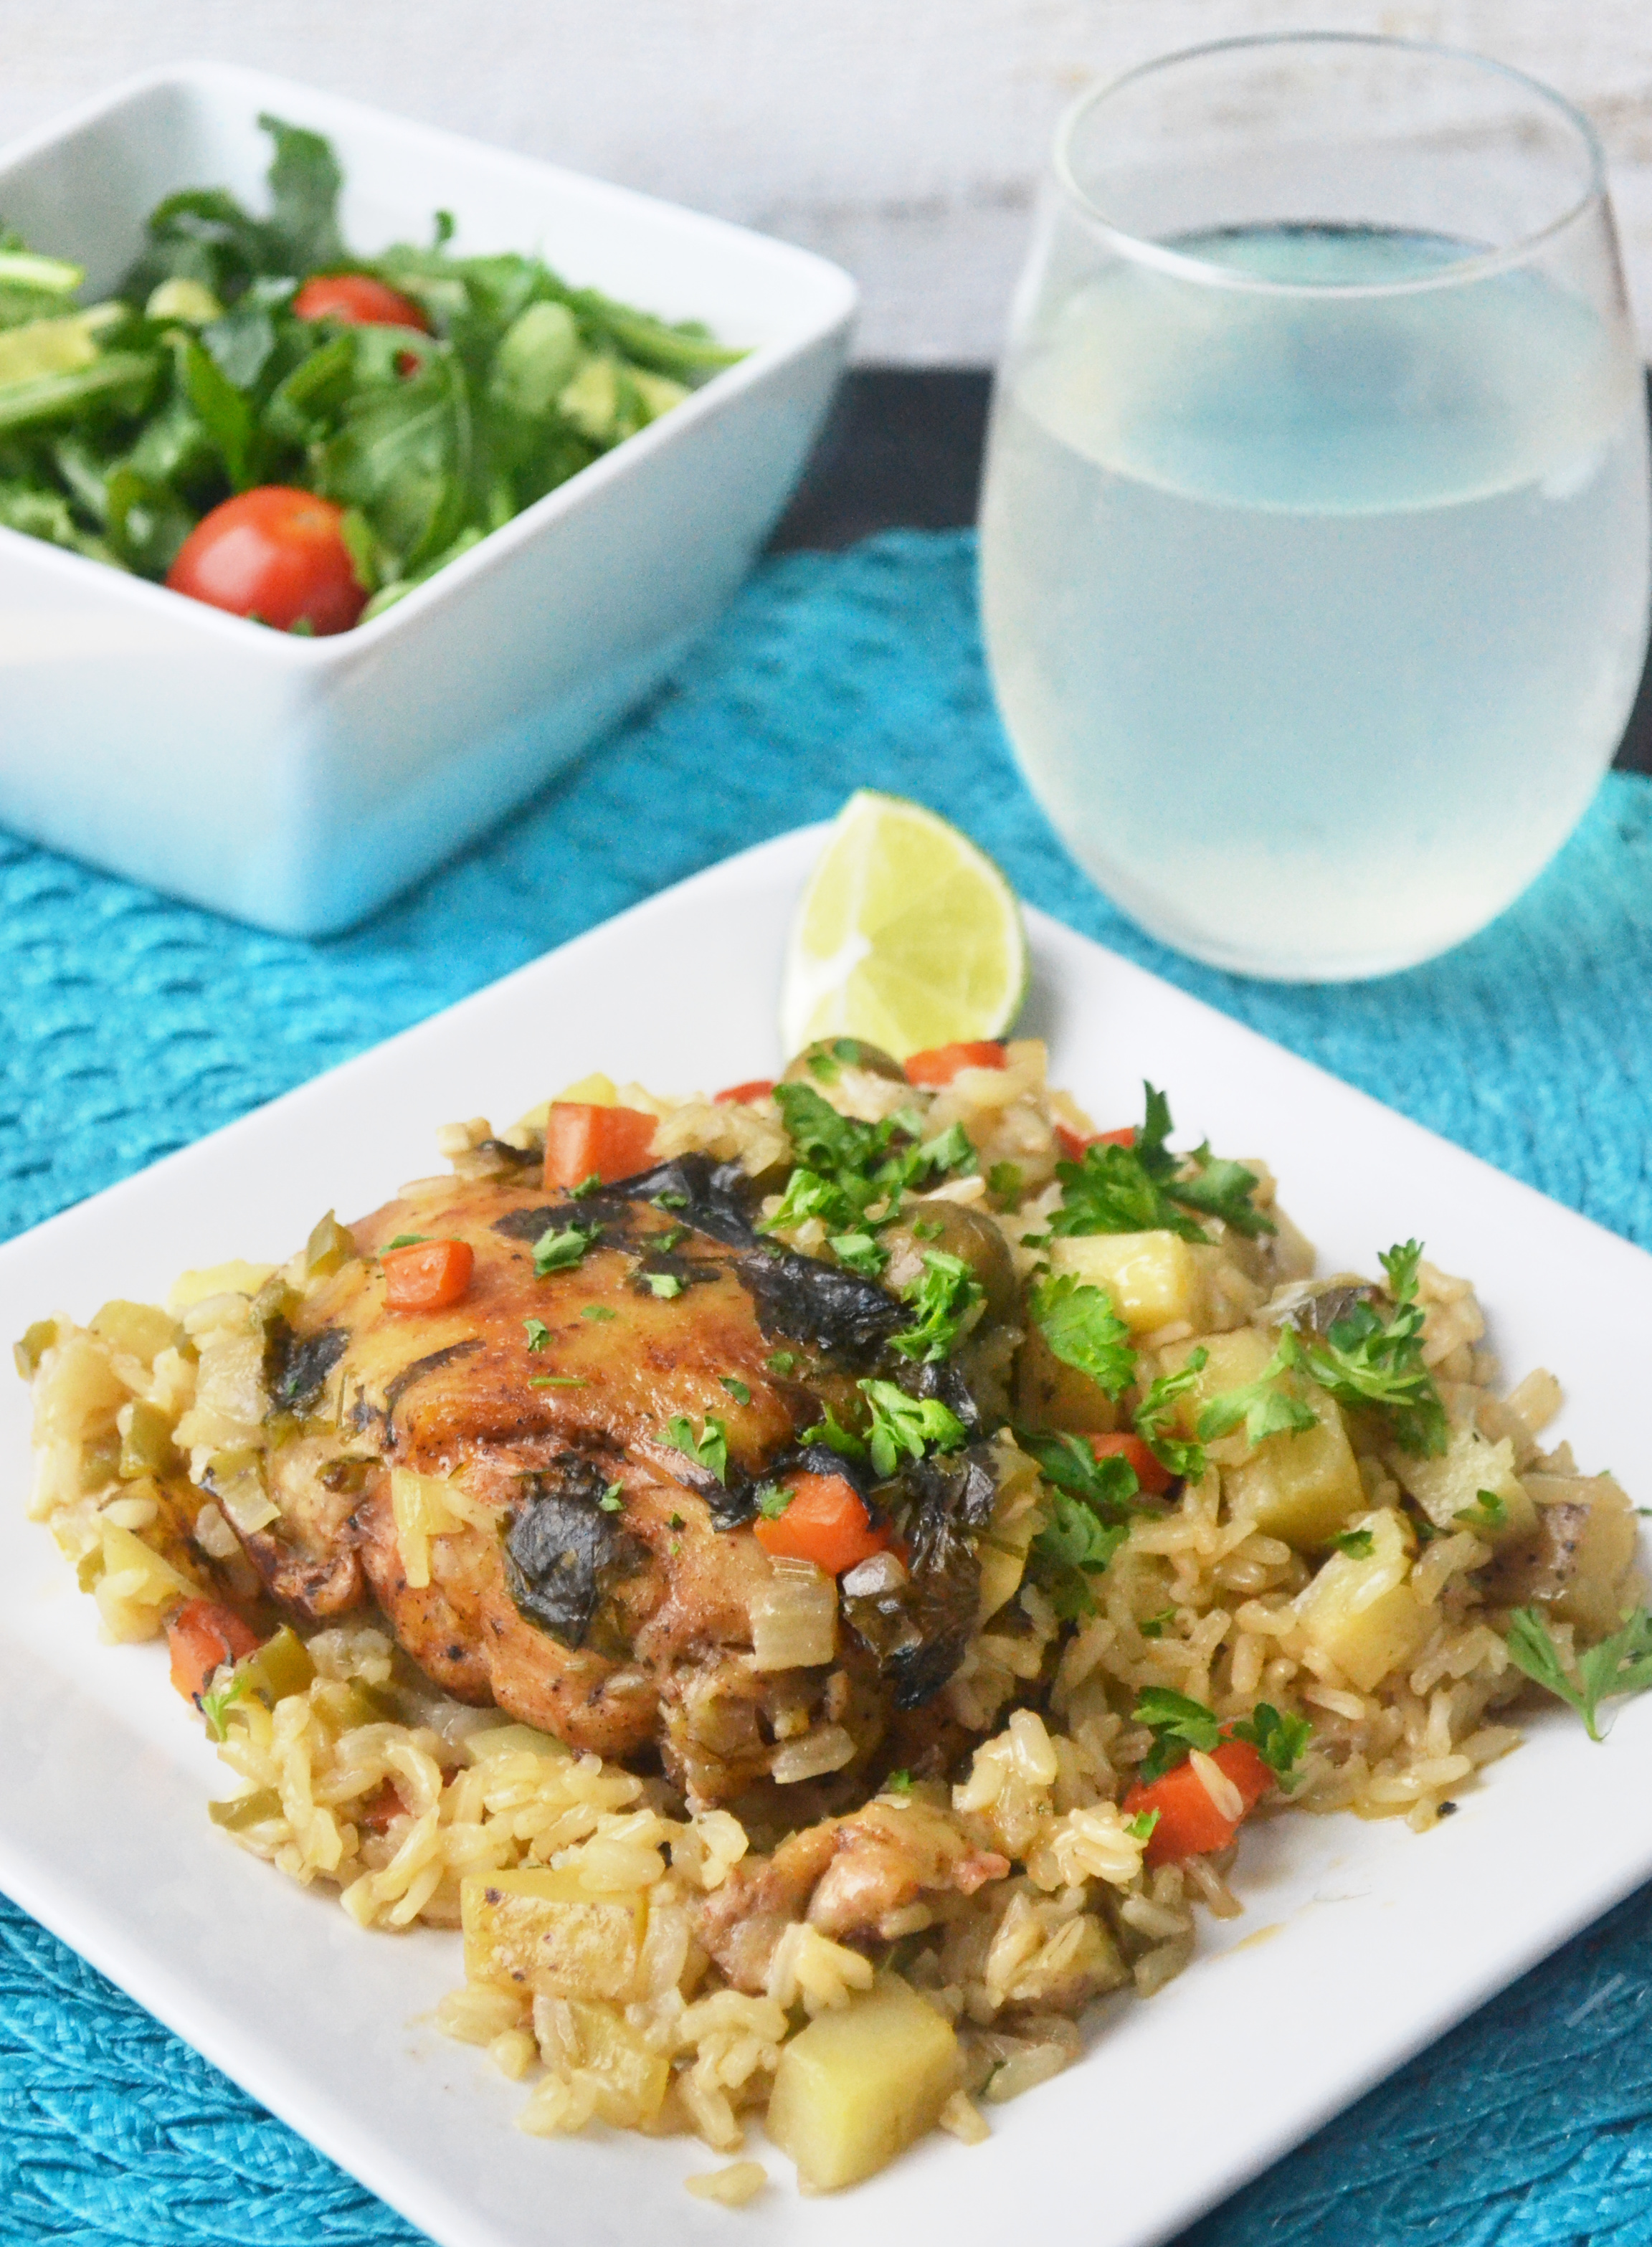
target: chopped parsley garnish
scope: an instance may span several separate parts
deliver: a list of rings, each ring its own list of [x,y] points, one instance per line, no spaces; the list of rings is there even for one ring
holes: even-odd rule
[[[1107,1291],[1068,1274],[1041,1278],[1031,1291],[1029,1304],[1032,1317],[1054,1356],[1096,1383],[1109,1397],[1116,1398],[1135,1379],[1137,1361],[1127,1326],[1120,1318]]]
[[[1457,1523],[1471,1531],[1485,1528],[1497,1528],[1505,1526],[1508,1517],[1506,1504],[1498,1494],[1488,1490],[1478,1490],[1475,1506],[1458,1510],[1454,1518]]]
[[[1127,1458],[1115,1452],[1098,1458],[1086,1438],[1068,1433],[1043,1433],[1017,1430],[1017,1442],[1038,1464],[1050,1486],[1050,1518],[1034,1538],[1029,1552],[1029,1570],[1062,1620],[1071,1621],[1096,1611],[1090,1577],[1104,1571],[1126,1534],[1140,1494],[1138,1478]]]
[[[993,1164],[987,1172],[987,1183],[990,1191],[996,1198],[1013,1203],[1020,1199],[1023,1185],[1023,1173],[1017,1164],[1006,1161]]]
[[[720,1385],[737,1402],[742,1405],[750,1405],[752,1399],[751,1390],[744,1381],[732,1375],[719,1376]]]
[[[802,1432],[802,1444],[823,1443],[848,1458],[870,1459],[875,1472],[884,1479],[895,1474],[903,1458],[920,1459],[931,1451],[944,1452],[958,1449],[968,1441],[969,1431],[939,1399],[915,1399],[891,1381],[867,1378],[857,1383],[867,1401],[870,1422],[864,1437],[842,1425],[829,1404],[822,1421]]]
[[[754,1503],[758,1513],[764,1520],[778,1519],[791,1503],[795,1492],[773,1481],[759,1485],[754,1493]]]
[[[603,1183],[599,1171],[593,1171],[569,1190],[570,1197],[575,1199],[587,1199],[599,1192]]]
[[[1368,1528],[1345,1532],[1332,1538],[1330,1542],[1335,1550],[1355,1560],[1369,1559],[1373,1554],[1375,1543],[1374,1533]]]
[[[426,1244],[431,1236],[408,1233],[398,1234],[386,1246],[386,1253],[414,1246]]]
[[[679,1531],[686,1526],[685,1520],[679,1513],[673,1512],[668,1517],[667,1527],[673,1531]]]
[[[844,1457],[860,1459],[867,1457],[867,1445],[863,1438],[839,1423],[831,1404],[824,1406],[823,1418],[803,1431],[800,1440],[805,1444],[823,1444]]]
[[[951,1354],[974,1307],[984,1300],[984,1290],[963,1259],[936,1249],[924,1252],[922,1277],[905,1293],[914,1315],[912,1324],[893,1335],[889,1345],[901,1356],[923,1363],[938,1363]]]
[[[235,1675],[225,1686],[201,1694],[198,1703],[208,1725],[209,1737],[215,1743],[221,1743],[228,1738],[225,1718],[229,1707],[243,1697],[247,1689],[247,1679],[243,1675]]]
[[[1298,1781],[1300,1760],[1312,1740],[1311,1726],[1304,1718],[1282,1714],[1267,1703],[1258,1703],[1250,1717],[1227,1725],[1227,1736],[1251,1744],[1273,1772],[1283,1790],[1289,1792]]]
[[[650,1292],[658,1299],[669,1300],[678,1297],[684,1292],[684,1282],[675,1274],[644,1273],[642,1276]]]
[[[1137,1770],[1140,1782],[1149,1784],[1185,1760],[1194,1748],[1209,1754],[1220,1744],[1221,1726],[1213,1711],[1198,1702],[1165,1687],[1143,1688],[1132,1714],[1132,1721],[1146,1726],[1153,1735],[1153,1744]]]
[[[1049,1516],[1028,1547],[1029,1573],[1062,1621],[1074,1621],[1096,1612],[1096,1602],[1089,1578],[1104,1572],[1128,1533],[1127,1524],[1103,1522],[1089,1506],[1057,1485],[1051,1485]]]
[[[1450,1428],[1438,1390],[1423,1356],[1423,1309],[1416,1299],[1421,1244],[1414,1240],[1391,1248],[1381,1257],[1394,1309],[1386,1322],[1369,1302],[1361,1300],[1332,1324],[1324,1340],[1310,1335],[1300,1336],[1300,1362],[1311,1377],[1340,1404],[1355,1409],[1376,1406],[1386,1412],[1399,1447],[1415,1455],[1440,1454],[1447,1446]]]
[[[1176,1609],[1171,1607],[1139,1622],[1137,1627],[1143,1638],[1150,1640],[1161,1637],[1175,1619]]]
[[[695,1436],[690,1419],[679,1414],[667,1421],[658,1440],[684,1454],[696,1464],[712,1473],[720,1484],[727,1484],[728,1459],[725,1422],[713,1414],[705,1417],[700,1435]]]
[[[561,1230],[548,1228],[534,1245],[533,1256],[536,1276],[545,1277],[555,1272],[577,1267],[590,1247],[595,1243],[603,1230],[600,1225],[582,1226],[572,1224]]]
[[[664,1190],[652,1197],[652,1205],[663,1211],[679,1210],[688,1206],[688,1197],[684,1193],[671,1190]]]
[[[968,1441],[968,1430],[939,1399],[912,1399],[893,1382],[865,1378],[857,1384],[867,1398],[872,1418],[866,1444],[875,1473],[885,1479],[894,1474],[903,1456],[919,1460],[930,1450],[945,1452],[959,1448]]]
[[[1144,1843],[1150,1840],[1159,1821],[1161,1813],[1156,1810],[1140,1811],[1125,1823],[1125,1831],[1134,1838]]]
[[[543,1352],[550,1338],[550,1329],[543,1321],[532,1317],[523,1320],[528,1350],[532,1353]]]
[[[795,1371],[800,1361],[795,1354],[781,1349],[770,1353],[765,1362],[768,1369],[779,1376],[785,1377]]]
[[[1169,1473],[1196,1482],[1202,1479],[1206,1468],[1202,1445],[1167,1433],[1166,1424],[1178,1399],[1193,1389],[1208,1360],[1208,1352],[1202,1346],[1193,1350],[1182,1369],[1154,1379],[1133,1416],[1136,1431]]]
[[[880,1202],[891,1215],[903,1191],[948,1172],[964,1172],[975,1168],[975,1151],[960,1125],[953,1127],[928,1145],[920,1144],[921,1120],[915,1110],[903,1110],[873,1125],[841,1114],[809,1084],[782,1083],[774,1093],[799,1159],[789,1175],[780,1207],[765,1222],[766,1231],[786,1230],[818,1217],[833,1234],[853,1236],[867,1230],[866,1212]]]
[[[597,1502],[599,1509],[610,1513],[623,1511],[624,1500],[624,1489],[621,1484],[614,1482],[608,1485]]]
[[[888,1263],[888,1254],[870,1232],[863,1229],[829,1236],[827,1244],[840,1264],[860,1276],[874,1280],[880,1279]]]
[[[1198,1414],[1197,1432],[1202,1444],[1216,1440],[1244,1424],[1248,1443],[1254,1446],[1273,1434],[1306,1432],[1318,1425],[1316,1415],[1306,1402],[1279,1386],[1280,1376],[1303,1363],[1303,1353],[1294,1329],[1283,1328],[1275,1354],[1257,1380],[1210,1399]]]
[[[1608,1698],[1645,1691],[1652,1684],[1652,1616],[1643,1606],[1628,1615],[1619,1629],[1594,1646],[1574,1654],[1569,1669],[1538,1611],[1529,1606],[1512,1612],[1505,1640],[1511,1658],[1522,1672],[1582,1716],[1590,1739],[1599,1742],[1603,1737],[1598,1723],[1600,1704]]]
[[[1129,1145],[1096,1142],[1086,1146],[1079,1161],[1057,1164],[1064,1199],[1049,1222],[1054,1234],[1070,1235],[1170,1230],[1191,1241],[1203,1242],[1209,1237],[1190,1212],[1218,1219],[1250,1239],[1277,1228],[1253,1203],[1258,1177],[1240,1164],[1212,1158],[1207,1143],[1186,1156],[1175,1154],[1165,1144],[1173,1124],[1164,1095],[1145,1084],[1145,1120]],[[1181,1175],[1191,1164],[1192,1175]]]
[[[589,1321],[598,1322],[609,1322],[615,1320],[618,1315],[611,1308],[602,1305],[590,1304],[582,1308],[580,1315]]]
[[[529,1385],[536,1388],[546,1387],[570,1388],[588,1385],[587,1378],[581,1376],[542,1376],[530,1378]]]
[[[911,1771],[898,1770],[890,1772],[884,1782],[883,1792],[904,1797],[911,1796],[914,1782]]]

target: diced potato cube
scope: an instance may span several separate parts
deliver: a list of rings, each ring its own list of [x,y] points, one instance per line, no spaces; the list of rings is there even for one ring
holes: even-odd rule
[[[1448,1532],[1466,1527],[1487,1543],[1497,1545],[1533,1535],[1537,1526],[1536,1508],[1514,1471],[1512,1440],[1491,1443],[1474,1428],[1454,1430],[1444,1454],[1418,1458],[1396,1450],[1389,1463],[1396,1477],[1437,1529]],[[1490,1492],[1503,1510],[1501,1522],[1479,1500],[1480,1492]]]
[[[1334,1400],[1307,1383],[1297,1389],[1317,1417],[1314,1428],[1268,1437],[1240,1465],[1227,1471],[1224,1482],[1234,1513],[1251,1513],[1260,1533],[1280,1539],[1298,1550],[1312,1550],[1328,1544],[1366,1504],[1366,1493],[1340,1409]]]
[[[1638,1519],[1623,1491],[1608,1474],[1587,1478],[1532,1475],[1526,1485],[1536,1504],[1540,1540],[1555,1589],[1539,1595],[1546,1609],[1560,1621],[1572,1622],[1592,1639],[1616,1629],[1625,1606],[1624,1581],[1638,1547]]]
[[[174,1284],[168,1294],[168,1308],[177,1315],[196,1305],[220,1294],[236,1294],[253,1298],[275,1273],[276,1266],[236,1260],[214,1267],[184,1272]]]
[[[581,1885],[577,1868],[530,1868],[468,1876],[461,1883],[466,1973],[470,1980],[535,1994],[603,2002],[625,2001],[632,1991],[646,1919],[646,1894],[593,1897]]]
[[[890,1973],[843,2009],[823,2012],[783,2046],[765,2122],[769,2137],[795,2161],[804,2190],[829,2191],[853,2183],[877,2171],[934,2126],[959,2076],[957,2039],[952,2026],[898,1977]]]
[[[91,1331],[107,1343],[112,1349],[140,1361],[146,1366],[151,1365],[157,1353],[171,1345],[176,1335],[176,1323],[169,1314],[158,1307],[117,1299],[105,1303],[90,1322]]]
[[[1028,1328],[1017,1363],[1017,1419],[1026,1427],[1081,1433],[1106,1433],[1117,1429],[1120,1408],[1090,1377],[1057,1357],[1036,1324]]]
[[[1041,1481],[1035,1464],[1012,1444],[1002,1443],[1000,1449],[998,1488],[991,1522],[979,1538],[976,1549],[980,1572],[977,1613],[978,1628],[1011,1600],[1021,1583],[1030,1544],[1047,1517]]]
[[[611,2006],[576,2001],[570,2007],[579,2064],[596,2078],[597,2117],[612,2127],[634,2128],[655,2120],[663,2106],[670,2081],[670,2066],[666,2057],[651,2049]]]
[[[1373,1549],[1365,1556],[1338,1551],[1325,1562],[1295,1602],[1306,1636],[1359,1689],[1369,1692],[1389,1671],[1406,1662],[1421,1644],[1430,1628],[1430,1613],[1407,1582],[1411,1563],[1408,1531],[1400,1515],[1393,1509],[1382,1509],[1355,1519],[1349,1529],[1370,1533]]]
[[[1168,1230],[1138,1233],[1063,1237],[1050,1241],[1050,1267],[1055,1274],[1072,1274],[1085,1283],[1100,1286],[1111,1295],[1119,1314],[1134,1334],[1147,1333],[1183,1320],[1197,1328],[1205,1322],[1205,1291],[1200,1265],[1189,1243]]]
[[[1193,1437],[1200,1410],[1215,1397],[1250,1385],[1262,1377],[1276,1350],[1277,1335],[1255,1327],[1246,1326],[1220,1335],[1204,1335],[1171,1346],[1162,1353],[1165,1372],[1179,1371],[1197,1351],[1204,1350],[1206,1362],[1190,1389],[1178,1399],[1177,1412],[1183,1434]]]
[[[200,1587],[174,1567],[130,1530],[106,1520],[101,1525],[101,1572],[96,1574],[91,1586],[104,1624],[112,1637],[121,1642],[139,1641],[158,1635],[163,1611],[199,1595]]]

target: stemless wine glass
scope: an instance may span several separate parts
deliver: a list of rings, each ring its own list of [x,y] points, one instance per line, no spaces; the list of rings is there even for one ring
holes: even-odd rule
[[[1027,781],[1082,865],[1145,929],[1204,960],[1259,976],[1321,980],[1372,976],[1429,959],[1485,925],[1533,879],[1578,822],[1620,737],[1645,659],[1651,551],[1646,406],[1597,141],[1586,120],[1542,85],[1482,58],[1414,43],[1329,34],[1237,39],[1159,61],[1081,99],[1066,118],[994,399],[982,510],[980,581],[986,645],[1000,707]]]

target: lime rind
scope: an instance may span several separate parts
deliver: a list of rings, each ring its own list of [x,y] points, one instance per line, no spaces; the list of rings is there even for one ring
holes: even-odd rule
[[[900,1057],[929,1046],[1001,1035],[1011,1027],[1025,997],[1029,973],[1025,931],[1014,891],[996,864],[958,829],[924,805],[875,791],[862,789],[850,797],[834,823],[795,914],[785,964],[781,1013],[782,1042],[790,1053],[818,1037],[843,1035],[862,1036]]]

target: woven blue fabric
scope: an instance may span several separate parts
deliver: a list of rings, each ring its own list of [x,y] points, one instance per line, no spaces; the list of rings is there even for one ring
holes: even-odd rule
[[[505,829],[355,935],[314,946],[248,932],[0,837],[0,1236],[18,1231],[430,1013],[631,903],[742,846],[835,809],[850,787],[867,783],[922,797],[966,827],[1000,859],[1026,897],[1601,1222],[1652,1246],[1652,782],[1613,775],[1560,860],[1499,924],[1440,963],[1360,989],[1251,985],[1172,957],[1123,922],[1073,869],[1018,782],[990,704],[974,618],[973,542],[965,535],[894,534],[839,557],[794,557],[767,565],[667,692]],[[1652,2242],[1652,1890],[1644,1891],[1190,2232],[1184,2247],[1475,2247]],[[417,2236],[15,1909],[0,1904],[0,2238],[160,2247],[413,2242]],[[1198,2123],[1164,2107],[1166,2141]]]

